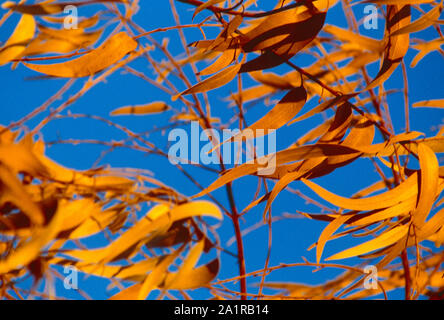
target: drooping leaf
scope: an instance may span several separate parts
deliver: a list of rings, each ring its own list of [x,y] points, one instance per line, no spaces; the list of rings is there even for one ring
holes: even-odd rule
[[[38,225],[42,225],[44,221],[44,216],[41,208],[37,205],[26,191],[24,187],[17,177],[11,172],[5,166],[0,164],[0,204],[11,202],[14,204],[26,214],[32,222]]]
[[[183,278],[187,278],[190,276],[191,272],[197,263],[204,249],[205,241],[204,239],[200,240],[195,246],[191,248],[186,259],[183,262],[181,266],[175,275],[170,277],[166,279],[164,286],[167,289],[172,287],[176,287],[175,283]]]
[[[259,159],[253,164],[246,163],[229,170],[226,172],[203,191],[192,197],[199,197],[221,187],[222,186],[239,178],[247,175],[256,173],[260,169],[266,167],[272,157],[275,157],[277,166],[289,162],[309,159],[321,157],[349,154],[359,154],[359,151],[345,146],[329,144],[318,144],[314,145],[310,145],[287,149],[279,152],[274,155],[268,155]]]
[[[118,265],[100,265],[88,263],[81,263],[72,260],[60,258],[54,258],[50,260],[50,264],[56,264],[65,266],[72,265],[78,270],[87,274],[110,279],[118,279],[130,281],[142,281],[147,275],[159,262],[162,257],[155,257],[146,259],[126,266]]]
[[[315,184],[311,181],[305,179],[301,179],[306,185],[322,198],[327,201],[338,207],[351,210],[372,210],[386,208],[397,204],[410,198],[418,193],[417,176],[416,173],[411,175],[408,179],[395,188],[378,195],[359,199],[352,199],[339,196],[332,193]]]
[[[146,216],[142,218],[118,238],[108,246],[87,251],[79,250],[72,250],[66,253],[71,256],[86,262],[95,262],[102,261],[102,263],[107,263],[115,260],[119,258],[121,253],[125,252],[130,256],[134,253],[136,249],[149,240],[153,238],[157,235],[167,232],[173,222],[195,216],[210,216],[218,219],[222,219],[222,215],[218,207],[207,201],[195,201],[187,203],[171,208],[167,205],[162,204],[154,207],[148,212]]]
[[[228,42],[231,44],[232,38],[231,40],[231,36],[235,34],[234,33],[241,25],[243,21],[243,17],[240,15],[236,15],[226,26],[223,30],[217,37],[206,49],[207,50],[214,50],[218,51],[219,46],[223,46]],[[239,45],[235,45],[233,46],[235,47],[230,49],[236,49],[240,52],[241,51]],[[228,45],[228,47],[231,47],[231,45]]]
[[[31,238],[13,251],[5,258],[0,261],[0,273],[6,273],[14,269],[25,266],[36,258],[39,254],[43,247],[47,245],[55,236],[58,233],[60,224],[63,218],[61,212],[57,212],[52,219],[48,225],[37,230]]]
[[[316,257],[317,263],[320,263],[322,254],[323,251],[326,243],[336,230],[340,228],[350,217],[349,215],[341,215],[328,224],[321,234],[318,240],[316,248]]]
[[[150,292],[160,286],[160,284],[164,281],[168,267],[171,265],[178,256],[182,250],[179,248],[159,262],[158,264],[152,271],[145,279],[140,288],[140,290],[137,295],[137,300],[145,300],[148,296]]]
[[[285,62],[292,57],[311,42],[323,27],[326,15],[326,12],[311,12],[307,10],[300,12],[299,8],[294,8],[276,13],[266,18],[262,23],[242,37],[242,47],[245,52],[248,52],[261,50],[263,53],[258,57],[245,63],[240,70],[241,73],[267,69],[277,66]]]
[[[91,1],[68,2],[60,3],[53,3],[29,4],[17,4],[11,1],[7,1],[2,4],[2,8],[26,14],[37,15],[50,15],[57,14],[63,12],[66,6],[81,6],[85,5],[98,3],[103,2],[120,2],[127,3],[129,0],[93,0]]]
[[[439,179],[439,165],[435,154],[426,144],[419,144],[418,149],[418,154],[421,171],[421,181],[418,200],[416,208],[412,213],[413,221],[416,226],[420,227],[424,224],[428,214],[432,208],[434,202],[437,195]]]
[[[88,47],[96,43],[101,35],[103,30],[99,30],[90,32],[85,32],[85,30],[80,28],[78,29],[54,29],[47,27],[39,26],[39,34],[33,39],[22,53],[21,56],[28,56],[52,53],[67,53]]]
[[[196,16],[201,12],[209,7],[213,6],[226,0],[209,0],[203,3],[195,9],[192,19]]]
[[[11,170],[16,173],[25,172],[37,177],[45,176],[49,175],[47,166],[38,157],[32,150],[23,144],[0,143],[0,162],[4,164]]]
[[[214,148],[213,149],[217,148],[224,143],[234,141],[244,136],[248,139],[251,139],[266,135],[272,130],[277,130],[289,122],[301,110],[305,103],[307,98],[307,94],[304,87],[297,87],[288,92],[275,107],[260,119],[240,132]]]
[[[358,34],[346,29],[340,28],[336,26],[332,25],[326,25],[322,30],[333,35],[337,39],[342,41],[346,41],[354,44],[362,48],[372,51],[379,52],[383,50],[383,48],[380,41],[367,37]]]
[[[240,69],[242,64],[241,63],[233,65],[227,68],[215,75],[202,81],[181,93],[173,98],[173,101],[177,99],[179,96],[184,95],[197,93],[206,92],[220,87],[228,83],[235,78],[238,73]],[[245,57],[242,59],[242,62]]]
[[[444,99],[439,99],[441,100],[430,100],[417,102],[413,104],[412,103],[412,107],[425,107],[440,108],[444,108]]]
[[[409,47],[409,34],[407,33],[395,35],[395,32],[409,25],[411,20],[411,10],[409,5],[398,4],[394,5],[387,6],[386,32],[387,42],[384,57],[380,71],[378,73],[371,83],[367,86],[367,90],[378,86],[388,79],[400,63],[407,52]]]
[[[383,5],[398,5],[396,4],[403,5],[408,5],[421,4],[430,3],[434,1],[432,0],[364,0],[366,1],[356,2],[356,4],[361,3],[371,3]]]
[[[407,215],[415,208],[416,202],[416,195],[410,198],[395,205],[389,207],[385,209],[376,211],[370,214],[371,215],[366,215],[361,218],[359,218],[355,221],[350,224],[351,226],[366,225],[370,224],[387,219],[399,216]]]
[[[442,230],[444,230],[444,208],[440,210],[430,219],[418,230],[418,235],[421,239],[425,239],[435,234],[440,233],[439,237],[442,237],[442,241],[444,239],[441,235],[441,233],[444,237],[444,233]],[[441,231],[439,231],[440,229],[441,228]]]
[[[180,277],[176,277],[175,273],[168,273],[165,279],[165,283],[170,283],[168,288],[174,290],[184,290],[195,289],[203,287],[207,285],[215,278],[218,273],[220,265],[219,259],[215,259],[205,265],[197,267],[191,270],[184,276]],[[174,281],[172,283],[169,279],[174,277]]]

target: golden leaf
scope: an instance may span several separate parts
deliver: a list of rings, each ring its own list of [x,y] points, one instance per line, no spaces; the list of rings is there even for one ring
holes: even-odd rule
[[[0,66],[5,64],[18,57],[25,51],[26,46],[29,42],[34,36],[36,25],[34,18],[31,15],[23,14],[13,33],[0,50]]]
[[[143,115],[157,113],[166,111],[170,109],[170,108],[166,103],[162,102],[155,102],[145,105],[127,106],[116,109],[111,112],[110,115]]]
[[[407,52],[409,47],[409,34],[407,33],[395,35],[396,32],[401,29],[410,24],[411,16],[411,10],[409,5],[397,4],[403,1],[397,1],[395,5],[391,5],[387,7],[387,32],[386,36],[388,40],[382,65],[380,70],[371,83],[367,86],[367,90],[378,86],[388,79],[400,63]]]
[[[344,259],[360,255],[383,248],[388,246],[396,242],[404,237],[407,233],[409,229],[409,225],[401,225],[383,233],[376,238],[354,247],[343,251],[332,256],[326,259],[327,261],[334,260]]]
[[[351,210],[372,210],[386,208],[397,204],[418,194],[417,175],[415,172],[406,180],[395,188],[378,195],[365,198],[355,199],[345,198],[334,194],[328,191],[308,180],[303,178],[300,180],[303,182],[318,195],[325,200],[338,207]]]
[[[130,37],[125,32],[121,32],[106,40],[101,46],[79,58],[65,62],[60,63],[43,65],[39,64],[32,64],[24,62],[24,65],[33,70],[38,72],[57,77],[76,78],[90,76],[105,69],[120,60],[127,54],[137,48],[137,42]]]
[[[412,213],[413,218],[413,222],[416,226],[420,227],[424,224],[428,214],[432,208],[435,199],[438,194],[439,166],[435,153],[425,144],[419,144],[418,149],[418,155],[421,169],[420,173],[421,181],[418,200],[416,208]]]

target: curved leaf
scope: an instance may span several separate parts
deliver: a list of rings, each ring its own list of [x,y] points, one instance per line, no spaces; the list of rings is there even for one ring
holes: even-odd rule
[[[336,254],[326,259],[327,261],[344,259],[360,255],[383,248],[389,246],[394,243],[401,239],[407,234],[409,229],[409,225],[402,225],[385,232],[376,238],[364,243]]]
[[[43,65],[41,64],[32,64],[24,62],[24,65],[33,70],[38,72],[57,77],[76,78],[90,76],[105,69],[117,62],[130,52],[137,48],[138,43],[124,32],[120,32],[106,40],[101,46],[79,58],[65,62],[60,63]]]
[[[395,188],[378,195],[365,198],[353,199],[342,197],[334,194],[326,190],[312,182],[303,178],[300,180],[303,182],[318,195],[325,200],[338,207],[351,210],[372,210],[386,208],[397,204],[414,196],[418,193],[417,174],[414,173],[405,181]]]

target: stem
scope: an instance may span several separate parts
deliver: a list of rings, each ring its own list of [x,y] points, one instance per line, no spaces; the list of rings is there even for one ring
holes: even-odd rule
[[[231,183],[226,185],[227,193],[232,213],[231,217],[234,227],[237,246],[237,251],[239,271],[240,283],[241,296],[241,300],[246,300],[247,298],[246,279],[245,275],[246,273],[244,253],[242,235],[239,222],[239,215],[235,205]]]

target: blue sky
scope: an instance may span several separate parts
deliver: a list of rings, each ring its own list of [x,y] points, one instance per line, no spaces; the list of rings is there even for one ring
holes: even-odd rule
[[[73,113],[95,114],[109,119],[109,112],[118,107],[162,100],[170,103],[175,109],[184,107],[178,102],[172,102],[169,96],[139,79],[122,71],[118,71],[73,104],[69,109]],[[30,79],[38,74],[20,65],[12,72],[9,64],[0,68],[0,91],[2,97],[0,107],[0,125],[7,125],[21,118],[43,103],[65,84],[67,80],[57,79]],[[273,248],[269,266],[285,263],[302,262],[302,255],[311,261],[315,260],[315,252],[306,250],[317,238],[326,224],[305,219],[294,219],[275,222],[273,229]],[[130,167],[148,169],[154,173],[154,177],[189,197],[200,191],[164,159],[121,148],[105,156],[100,163],[118,167]],[[413,69],[408,68],[410,102],[432,99],[442,99],[444,86],[442,80],[444,61],[440,53],[434,52],[425,58]],[[88,119],[54,120],[42,130],[46,142],[61,139],[99,139],[110,141],[125,138],[117,131],[102,123]],[[360,160],[329,175],[314,181],[339,195],[347,196],[376,181],[379,177],[368,160]],[[47,155],[66,166],[81,170],[90,168],[106,148],[94,145],[57,145],[47,148]],[[175,25],[167,0],[141,2],[141,9],[134,19],[147,30]],[[244,237],[247,272],[263,268],[267,252],[267,228],[264,226]],[[323,270],[312,274],[312,268],[303,267],[279,270],[267,277],[267,281],[321,283],[339,274],[338,270]],[[411,131],[420,131],[429,136],[436,134],[433,128],[444,123],[444,113],[438,109],[410,109]],[[144,117],[113,117],[112,119],[136,132],[149,131],[167,124],[172,112]],[[273,205],[273,215],[279,215],[285,212],[294,213],[298,210],[309,212],[320,212],[316,207],[306,204],[304,200],[288,192],[282,192]],[[299,124],[283,128],[277,132],[278,150],[288,145],[323,119],[320,114]],[[234,83],[213,91],[210,95],[213,116],[227,122],[234,114],[235,109],[229,109],[223,98],[237,89]],[[235,182],[233,187],[238,208],[244,208],[252,199],[256,185],[254,178],[247,177]],[[403,92],[389,96],[390,113],[397,133],[403,132],[404,124],[404,111]],[[105,291],[106,280],[91,278],[85,279],[81,277],[80,285],[92,298],[101,299],[108,297],[110,293]],[[183,50],[176,32],[167,32],[153,35],[159,42],[169,37],[169,48],[173,55],[181,54]],[[223,254],[220,279],[236,276],[238,271],[237,262],[233,257]],[[345,238],[328,243],[325,249],[325,257],[335,253],[352,243],[359,243],[354,239]],[[328,12],[327,22],[346,28],[346,21],[339,4]],[[245,229],[261,220],[263,208],[261,204],[244,217],[241,228]],[[5,42],[20,16],[14,14],[0,29],[0,40]],[[234,235],[231,221],[226,218],[219,230],[223,244]],[[399,67],[386,84],[386,88],[402,89],[402,71]],[[203,185],[208,186],[217,176],[194,168],[190,168]],[[191,23],[191,7],[178,2],[177,7],[183,24]],[[260,117],[268,108],[259,104],[246,115],[250,124]],[[382,38],[384,21],[381,17],[379,30],[361,30],[365,35],[376,38]],[[438,36],[432,27],[424,31],[414,34],[414,38],[429,39]],[[303,68],[314,61],[308,56],[296,56],[292,61]],[[155,134],[151,140],[162,146],[167,145],[167,133]],[[143,70],[148,75],[153,74],[150,66],[142,59],[132,65]],[[212,193],[228,207],[225,190],[222,188]],[[260,9],[270,9],[276,1],[270,0],[258,0]],[[186,30],[188,43],[201,38],[197,31]],[[86,79],[80,79],[63,98],[68,97],[81,87]],[[289,185],[313,196],[299,181]],[[363,5],[355,5],[354,9],[358,19],[363,18]],[[408,66],[417,51],[410,49],[405,60]],[[71,292],[65,292],[61,285],[57,292],[68,297],[79,297]],[[78,14],[85,15],[98,8],[88,8],[81,7]],[[47,113],[27,123],[32,129]],[[369,67],[370,75],[377,75],[378,64]],[[388,297],[401,299],[403,292],[396,292]],[[247,282],[251,287],[261,279],[251,279]],[[312,106],[317,102],[315,97],[306,107]],[[237,248],[233,244],[228,249],[235,253]],[[349,259],[348,263],[357,263],[359,259]],[[207,15],[203,13],[195,21],[199,21]],[[57,107],[62,101],[57,101],[51,107]],[[246,78],[246,86],[254,83]],[[419,16],[415,10],[414,20]],[[198,292],[196,297],[204,297]],[[280,67],[280,71],[289,71]]]

